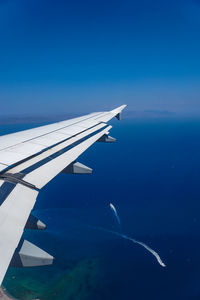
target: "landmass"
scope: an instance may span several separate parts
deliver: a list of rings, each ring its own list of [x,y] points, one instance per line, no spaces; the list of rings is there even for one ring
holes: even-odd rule
[[[0,300],[14,300],[14,298],[9,297],[6,293],[5,289],[1,287],[0,288]]]
[[[4,282],[6,289],[1,289],[2,297],[0,295],[0,300],[13,300],[17,299],[24,300],[47,300],[51,299],[62,300],[70,300],[74,299],[79,300],[94,299],[93,295],[98,295],[98,300],[100,292],[98,287],[102,277],[100,260],[97,258],[87,258],[73,263],[65,270],[47,269],[39,273],[39,269],[29,269],[29,270],[11,268],[9,269]],[[16,298],[13,298],[7,294],[7,290],[11,295],[15,295]],[[52,274],[52,278],[48,277],[47,272]],[[103,297],[99,298],[103,300]]]

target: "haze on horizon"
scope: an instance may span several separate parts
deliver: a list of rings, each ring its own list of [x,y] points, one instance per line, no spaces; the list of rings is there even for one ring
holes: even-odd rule
[[[200,115],[200,60],[199,56],[200,50],[200,1],[179,0],[169,1],[153,0],[133,1],[129,0],[105,1],[78,0],[71,2],[67,1],[11,0],[2,0],[0,4],[0,34],[1,38],[0,57],[0,99],[1,107],[0,116],[27,114],[58,114],[70,112],[85,113],[94,111],[111,109],[122,104],[128,104],[129,111],[169,111],[177,114]]]

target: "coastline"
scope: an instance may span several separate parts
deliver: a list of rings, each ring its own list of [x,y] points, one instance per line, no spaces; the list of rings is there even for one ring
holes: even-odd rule
[[[6,292],[4,288],[2,287],[0,287],[0,299],[3,300],[14,300],[14,298],[12,298],[6,294]]]

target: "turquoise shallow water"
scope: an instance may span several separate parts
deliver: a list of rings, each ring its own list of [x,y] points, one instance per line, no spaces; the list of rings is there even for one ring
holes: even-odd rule
[[[196,120],[124,120],[120,122],[114,121],[112,135],[118,138],[118,143],[110,145],[96,144],[80,157],[80,161],[94,168],[94,174],[90,176],[74,176],[61,174],[40,192],[34,213],[48,225],[45,232],[26,231],[24,237],[55,256],[55,265],[48,267],[29,269],[9,269],[5,279],[4,285],[10,293],[19,299],[84,299],[88,300],[97,299],[113,299],[117,300],[128,299],[187,299],[198,299],[200,295],[199,283],[200,269],[200,245],[199,241],[200,231],[200,220],[199,216],[200,206],[199,174],[200,166],[200,121]],[[113,230],[119,229],[109,205],[111,201],[118,210],[121,219],[123,233],[146,243],[158,252],[166,264],[166,268],[160,267],[153,256],[144,249],[110,233],[92,228],[97,226]],[[2,134],[11,130],[22,128],[26,125],[9,126],[0,126]]]

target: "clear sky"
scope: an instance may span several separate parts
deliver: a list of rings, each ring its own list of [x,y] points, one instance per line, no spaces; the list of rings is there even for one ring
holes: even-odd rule
[[[138,0],[75,0],[71,1],[33,0],[0,0],[0,102],[1,108],[0,115],[27,113],[40,113],[87,112],[111,108],[125,103],[129,105],[129,110],[167,110],[179,113],[200,114],[200,0]]]

